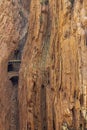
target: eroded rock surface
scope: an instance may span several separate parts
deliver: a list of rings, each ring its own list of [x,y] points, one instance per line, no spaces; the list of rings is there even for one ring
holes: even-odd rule
[[[0,130],[19,130],[18,121],[19,116],[18,111],[18,99],[17,95],[18,91],[17,92],[18,87],[16,83],[16,87],[13,85],[11,80],[9,80],[8,72],[8,62],[10,58],[10,56],[15,52],[13,51],[17,49],[20,42],[25,36],[27,32],[27,21],[28,23],[27,15],[29,14],[25,12],[27,12],[26,9],[22,8],[24,7],[17,2],[19,1],[9,0],[0,0]],[[22,44],[24,44],[23,41]]]
[[[0,0],[0,75],[1,73],[0,80],[0,130],[87,130],[87,0],[40,0],[42,1],[36,0]],[[9,60],[16,60],[21,60],[22,51],[23,53],[22,61],[19,78],[19,89],[18,86],[18,72],[9,73],[7,69]],[[29,18],[29,23],[27,22]],[[23,49],[24,47],[24,53]]]
[[[36,0],[32,0],[30,5],[29,26],[29,35],[25,47],[22,59],[22,64],[20,72],[19,93],[19,102],[20,124],[20,130],[82,130],[80,129],[87,130],[87,12],[87,0],[76,0],[78,1],[70,0],[40,0],[42,1]]]

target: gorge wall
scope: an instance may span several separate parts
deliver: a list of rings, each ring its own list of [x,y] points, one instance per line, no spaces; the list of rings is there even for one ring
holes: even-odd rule
[[[0,3],[0,70],[1,74],[0,79],[0,130],[87,130],[87,0],[23,0],[1,0]],[[15,69],[16,65],[12,62],[22,62],[17,71]],[[8,69],[8,63],[12,63],[9,65]]]
[[[85,0],[40,0],[42,1],[36,0],[37,1],[32,0],[30,6],[29,24],[28,37],[27,41],[25,45],[22,59],[22,63],[20,71],[19,90],[19,102],[20,124],[20,129],[23,130],[83,130],[87,130],[87,59],[87,1]]]
[[[29,4],[25,5],[21,2],[23,1],[13,0],[0,0],[0,130],[19,130],[19,122],[18,97],[18,76],[16,76],[14,72],[16,70],[12,69],[12,64],[9,64],[9,61],[14,54],[17,49],[18,51],[18,48],[22,48],[20,50],[22,51],[23,44],[24,44],[27,32],[28,24],[28,16],[29,12],[27,10],[29,6]],[[25,1],[26,2],[29,0]],[[21,51],[20,54],[21,56]]]

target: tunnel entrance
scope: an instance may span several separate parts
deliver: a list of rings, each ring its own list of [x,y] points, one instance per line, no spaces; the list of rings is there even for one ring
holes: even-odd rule
[[[10,64],[8,64],[8,72],[13,71],[13,66],[10,62]]]
[[[11,60],[8,62],[8,72],[13,72],[11,71],[18,72],[20,68],[21,60],[13,60],[15,59]]]
[[[19,85],[18,84],[19,77],[18,76],[14,76],[10,78],[11,81],[13,85],[14,88],[15,85]]]

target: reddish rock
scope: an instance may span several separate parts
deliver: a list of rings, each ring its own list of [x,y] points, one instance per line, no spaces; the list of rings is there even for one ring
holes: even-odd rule
[[[86,115],[87,109],[87,73],[86,75],[87,67],[87,60],[86,29],[87,27],[86,22],[86,18],[87,4],[86,0],[82,1],[76,1],[66,0],[62,1],[50,0],[46,6],[43,10],[45,11],[46,8],[48,8],[48,12],[46,15],[42,10],[42,6],[45,6],[45,1],[41,1],[36,0],[36,1],[32,0],[30,6],[29,27],[29,31],[28,29],[29,34],[26,45],[25,45],[20,73],[19,92],[19,101],[20,123],[20,129],[23,130],[74,130],[87,129],[87,113]]]

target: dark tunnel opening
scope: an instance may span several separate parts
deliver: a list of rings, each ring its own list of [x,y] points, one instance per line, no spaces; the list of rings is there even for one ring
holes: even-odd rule
[[[13,86],[18,85],[19,76],[18,78],[18,76],[14,76],[10,78],[11,82],[12,82]]]
[[[14,67],[13,69],[13,64],[12,63],[8,63],[8,72],[13,71]]]

